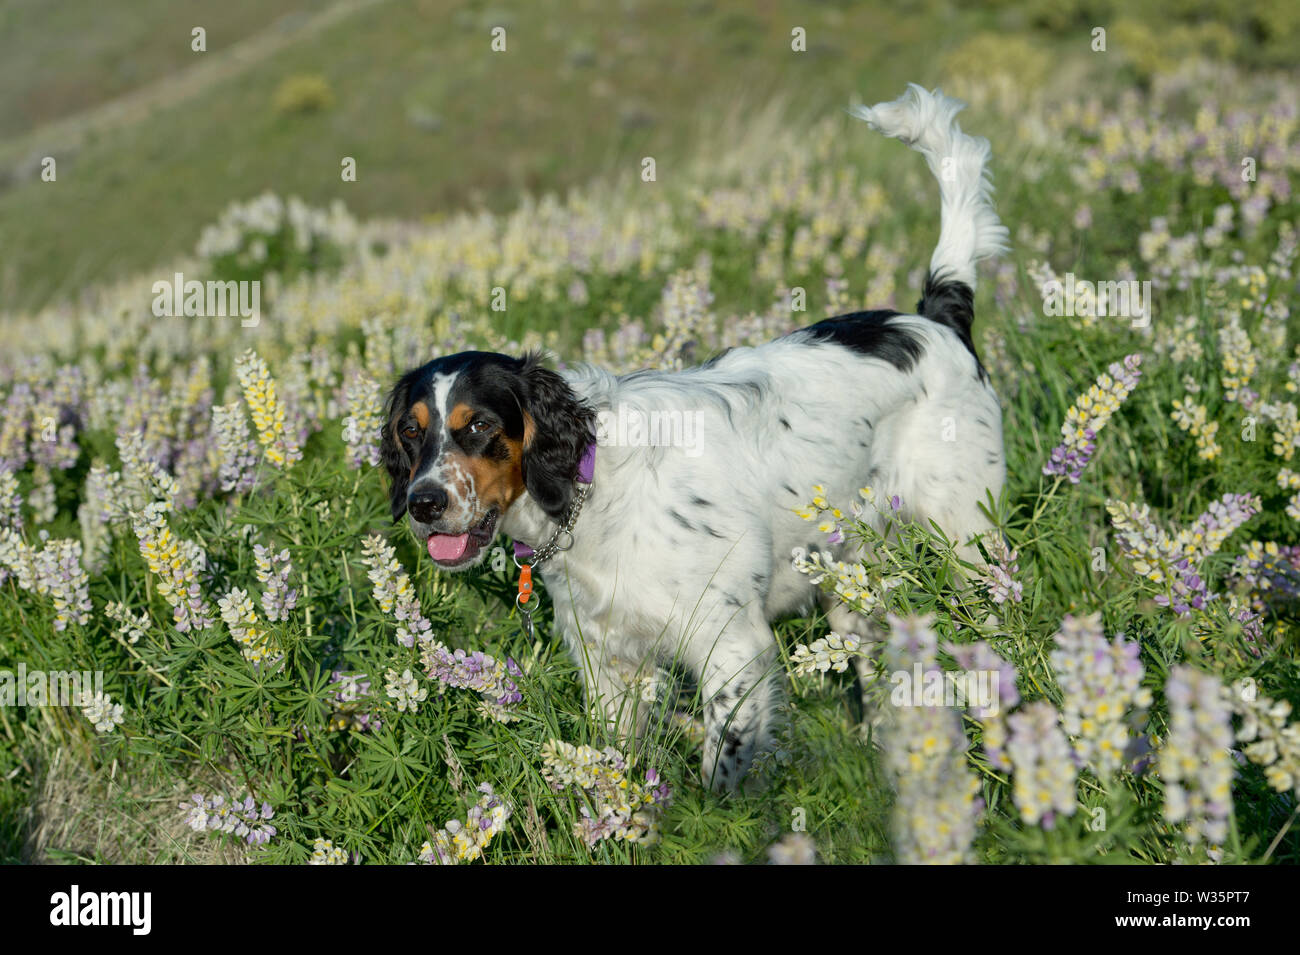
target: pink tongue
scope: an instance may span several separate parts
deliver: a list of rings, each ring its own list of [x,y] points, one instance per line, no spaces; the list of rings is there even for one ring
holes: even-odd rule
[[[467,547],[469,535],[467,533],[458,535],[445,535],[433,534],[428,539],[427,544],[430,557],[439,561],[448,561],[457,559],[463,555]]]

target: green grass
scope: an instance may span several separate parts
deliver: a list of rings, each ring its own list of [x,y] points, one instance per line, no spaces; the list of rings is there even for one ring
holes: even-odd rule
[[[430,831],[464,815],[486,781],[513,806],[513,817],[484,854],[489,863],[766,861],[772,844],[804,825],[822,862],[894,862],[895,787],[850,675],[791,676],[778,754],[757,769],[752,789],[724,797],[699,785],[700,748],[681,721],[625,748],[636,781],[653,765],[675,790],[656,847],[606,841],[589,850],[573,833],[582,802],[545,784],[541,749],[550,739],[604,746],[608,737],[583,708],[581,675],[558,642],[544,597],[535,642],[520,634],[508,570],[442,576],[388,516],[382,475],[346,464],[338,387],[358,370],[384,384],[418,358],[453,348],[552,345],[566,361],[581,357],[588,329],[614,334],[630,318],[662,331],[661,291],[686,268],[704,266],[715,302],[694,335],[701,358],[751,310],[791,322],[815,321],[829,306],[830,254],[798,260],[796,237],[825,215],[836,250],[853,222],[868,223],[865,247],[841,262],[855,305],[881,279],[893,280],[895,304],[909,305],[938,228],[934,187],[914,153],[872,136],[838,111],[854,90],[893,96],[904,78],[978,86],[934,63],[959,35],[962,18],[809,7],[810,40],[828,45],[777,70],[759,52],[785,43],[782,18],[751,20],[737,3],[632,10],[629,22],[589,16],[568,30],[543,5],[508,14],[512,53],[496,61],[486,51],[486,9],[408,4],[332,29],[180,107],[85,146],[53,192],[22,184],[0,195],[7,256],[34,302],[102,275],[122,281],[31,322],[6,315],[2,335],[20,361],[6,362],[5,402],[27,382],[43,400],[79,361],[91,379],[68,386],[79,414],[75,462],[48,473],[30,463],[47,409],[8,405],[0,455],[18,454],[26,544],[83,536],[78,517],[93,464],[122,468],[114,430],[145,424],[156,447],[172,452],[210,440],[207,404],[241,400],[232,362],[250,346],[266,359],[293,414],[316,408],[302,462],[283,472],[264,464],[252,493],[222,493],[207,456],[170,465],[197,500],[168,516],[174,532],[205,547],[202,593],[212,603],[235,586],[257,595],[253,541],[289,549],[301,602],[287,621],[268,628],[284,666],[253,670],[222,621],[200,634],[180,632],[128,525],[88,531],[90,618],[55,632],[51,597],[0,581],[0,659],[53,668],[102,669],[125,722],[100,736],[75,708],[0,708],[0,860],[57,862],[305,861],[321,835],[372,862],[411,862]],[[1035,137],[1024,117],[1051,124],[1075,94],[1060,81],[975,105],[962,121],[994,142],[999,211],[1018,241],[1006,267],[985,273],[977,300],[977,343],[1003,401],[1009,483],[995,516],[1019,554],[1024,602],[996,605],[981,586],[963,581],[948,547],[906,527],[870,571],[903,582],[878,594],[886,610],[936,614],[939,635],[960,645],[982,637],[1017,667],[1022,697],[1062,705],[1050,640],[1065,615],[1101,612],[1106,634],[1137,639],[1153,705],[1143,729],[1158,749],[1171,734],[1164,690],[1171,668],[1188,664],[1227,683],[1249,676],[1265,696],[1300,704],[1296,605],[1273,603],[1253,644],[1225,611],[1226,596],[1259,597],[1229,573],[1248,540],[1294,542],[1269,422],[1254,442],[1242,439],[1243,406],[1224,395],[1222,330],[1236,309],[1260,359],[1252,384],[1267,402],[1288,402],[1289,356],[1268,337],[1297,341],[1295,281],[1275,273],[1248,307],[1234,276],[1158,291],[1154,340],[1122,323],[1047,320],[1027,270],[1040,259],[1083,276],[1118,278],[1123,261],[1146,276],[1138,236],[1163,215],[1175,235],[1202,227],[1229,197],[1220,184],[1197,184],[1181,160],[1140,162],[1144,191],[1077,187],[1070,175],[1095,136],[1073,121]],[[227,199],[267,187],[321,201],[341,195],[362,217],[483,205],[509,213],[372,227],[375,256],[342,247],[345,269],[268,287],[263,326],[247,331],[231,320],[154,318],[148,311],[150,272],[133,281],[125,273],[184,255]],[[1163,812],[1166,783],[1158,769],[1081,777],[1077,812],[1049,829],[1021,820],[1007,778],[978,751],[984,728],[965,720],[985,812],[971,852],[977,862],[1201,862]],[[504,725],[482,717],[473,691],[432,692],[416,714],[398,714],[382,695],[385,669],[422,668],[371,595],[360,548],[369,533],[388,534],[439,639],[522,665],[520,721]],[[1203,614],[1179,619],[1119,553],[1106,500],[1147,501],[1162,527],[1183,527],[1227,492],[1260,494],[1264,510],[1199,568],[1224,599]],[[1078,485],[1055,484],[1040,474],[1068,408],[1111,361],[1142,351],[1143,380],[1097,438],[1098,452]],[[1226,861],[1300,862],[1294,793],[1270,789],[1259,766],[1244,764],[1236,776]],[[278,835],[262,850],[185,828],[179,804],[196,791],[269,801]],[[1266,267],[1297,207],[1274,202],[1258,229],[1234,228],[1206,260]],[[381,730],[336,729],[328,679],[334,669],[369,674]],[[651,255],[573,265],[555,238],[568,227],[633,233]],[[800,180],[810,188],[760,216],[758,228],[704,222],[700,200],[732,186],[752,204]],[[330,112],[274,118],[269,97],[284,75],[324,73],[337,98]],[[1169,417],[1189,378],[1219,429],[1224,453],[1207,463]],[[1258,115],[1287,81],[1249,76],[1221,80],[1221,103]],[[1086,58],[1059,64],[1105,98],[1108,115],[1135,75]],[[1130,109],[1164,130],[1190,118],[1197,105],[1145,97]],[[124,646],[103,609],[120,600],[152,621],[138,645]],[[1191,315],[1202,356],[1174,359],[1163,346],[1174,316]],[[827,632],[816,616],[778,624],[783,659]],[[552,206],[512,205],[521,190],[560,190],[600,172],[605,180]],[[783,317],[769,307],[792,284],[809,290],[809,314]],[[358,189],[333,179],[339,151],[361,160]],[[418,132],[405,118],[413,105],[443,117],[439,133]],[[780,242],[780,279],[761,278],[762,252],[774,235]],[[627,367],[670,359],[648,342],[614,363]],[[655,125],[619,124],[616,106],[641,103]],[[659,157],[659,182],[639,183],[636,158]],[[817,185],[849,180],[845,202],[817,199]],[[484,307],[495,285],[510,293],[504,317]],[[32,505],[50,485],[58,507],[50,519]],[[1086,202],[1095,224],[1076,229],[1073,214]],[[1104,832],[1086,826],[1096,808],[1108,811]],[[1292,308],[1281,325],[1263,301]],[[313,353],[331,364],[319,377],[309,370]],[[774,95],[780,108],[744,109]],[[392,69],[372,70],[377,48]],[[869,208],[871,182],[886,200]],[[568,295],[580,278],[588,301]],[[70,221],[85,231],[62,243]]]

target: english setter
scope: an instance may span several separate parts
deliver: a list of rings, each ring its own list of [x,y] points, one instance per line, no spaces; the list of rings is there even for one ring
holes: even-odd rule
[[[392,517],[408,515],[411,528],[440,567],[458,571],[479,564],[498,531],[508,534],[543,577],[565,643],[586,676],[588,700],[625,731],[644,730],[641,679],[670,660],[686,667],[700,687],[706,736],[702,776],[718,789],[734,788],[771,737],[781,690],[772,620],[811,609],[817,590],[791,563],[793,548],[840,551],[794,512],[820,483],[830,495],[850,493],[865,484],[901,500],[903,518],[934,522],[965,546],[988,526],[979,504],[1005,480],[1000,407],[970,338],[977,262],[1007,249],[1007,233],[990,203],[989,142],[963,134],[954,118],[962,103],[912,84],[899,100],[853,111],[873,128],[920,151],[939,183],[942,225],[915,315],[876,309],[827,319],[763,345],[732,349],[696,368],[617,375],[587,365],[551,372],[536,357],[467,352],[437,359],[402,376],[390,394],[383,432],[383,460],[392,477]],[[692,415],[702,440],[693,449],[605,441],[592,454],[599,415]],[[842,632],[868,633],[869,623],[832,602],[830,624]]]

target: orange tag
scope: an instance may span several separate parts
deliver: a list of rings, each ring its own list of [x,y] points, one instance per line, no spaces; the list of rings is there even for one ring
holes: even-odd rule
[[[518,602],[522,605],[528,602],[532,594],[533,589],[532,576],[532,565],[524,565],[521,569],[518,586]]]

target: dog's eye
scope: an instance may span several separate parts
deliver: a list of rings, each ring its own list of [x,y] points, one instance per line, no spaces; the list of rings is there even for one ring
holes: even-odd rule
[[[472,422],[469,427],[470,434],[479,434],[487,432],[492,426],[486,421],[480,419]]]
[[[413,426],[409,426],[401,430],[402,437],[413,440],[418,437],[418,429]]]

